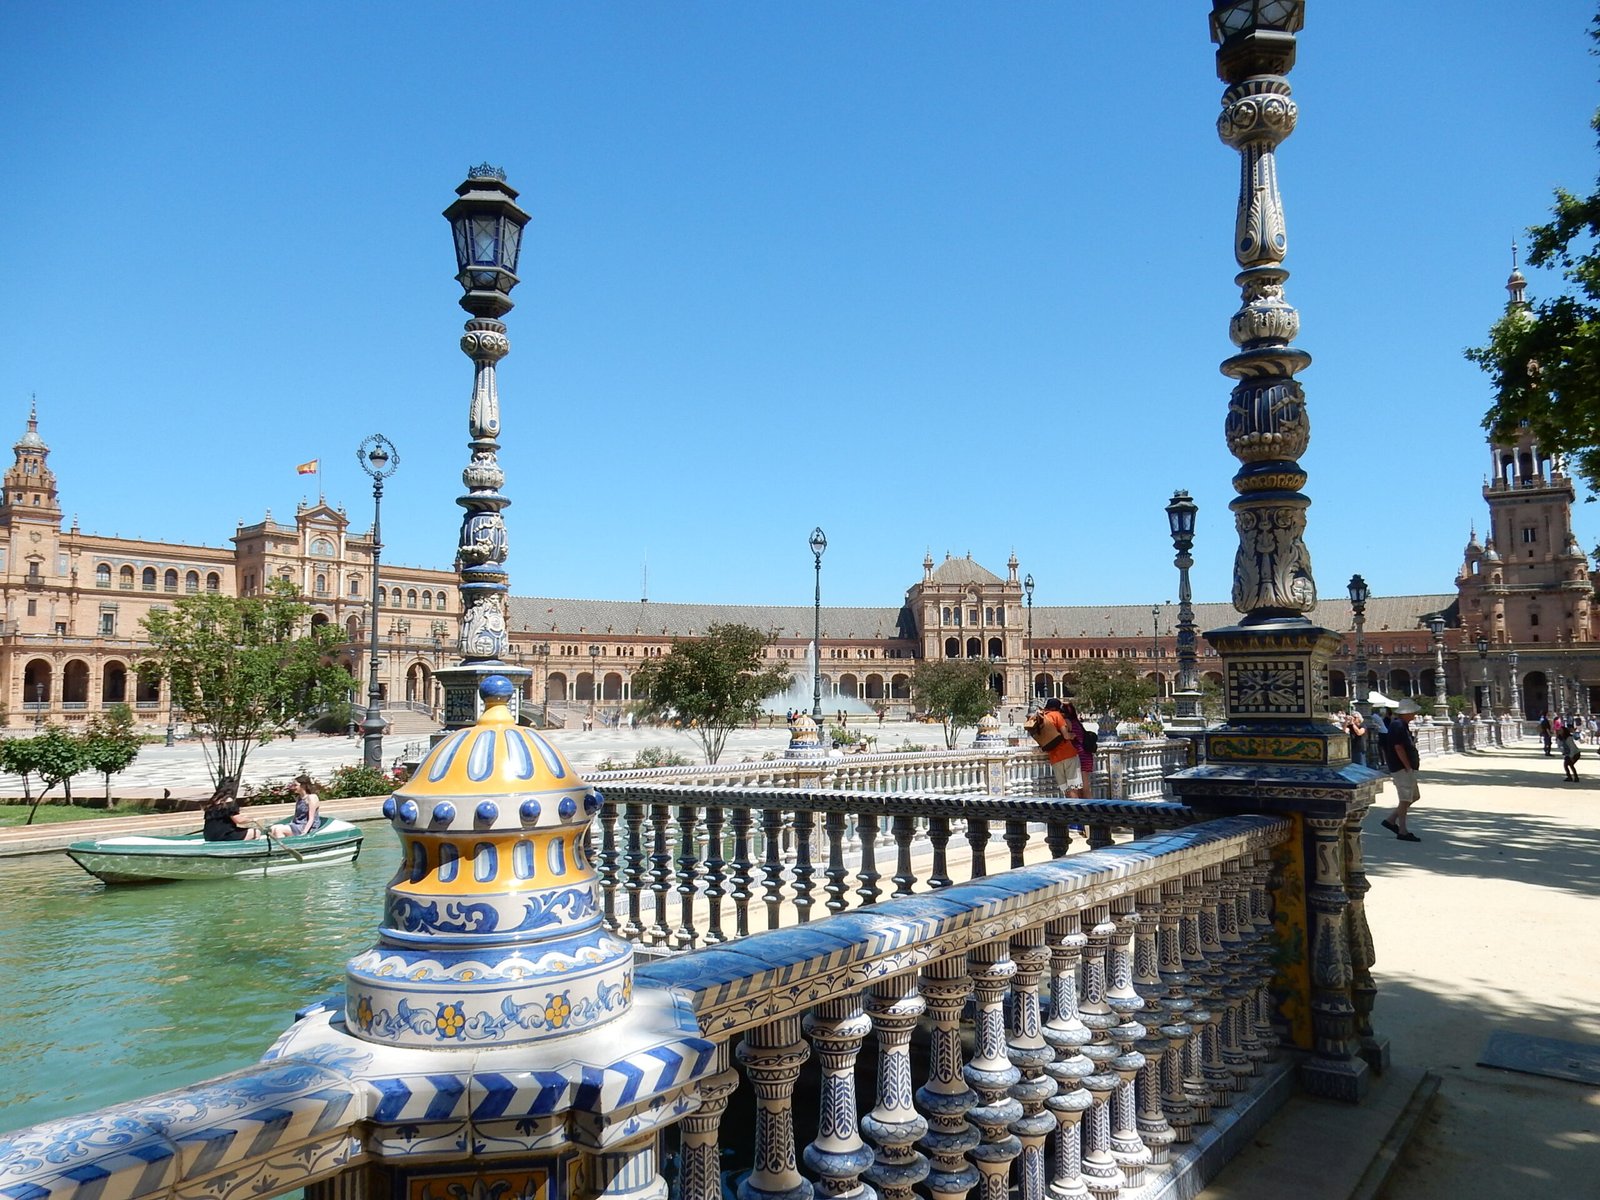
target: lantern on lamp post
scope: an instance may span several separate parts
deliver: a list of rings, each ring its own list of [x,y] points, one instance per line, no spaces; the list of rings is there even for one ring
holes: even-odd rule
[[[1175,730],[1200,729],[1204,724],[1200,711],[1200,691],[1197,678],[1197,644],[1189,573],[1194,561],[1191,555],[1198,508],[1187,490],[1177,490],[1165,508],[1169,523],[1169,531],[1176,552],[1174,562],[1179,572],[1177,645],[1178,675],[1175,697]]]
[[[361,727],[363,738],[363,765],[376,770],[382,769],[382,740],[385,724],[381,711],[380,666],[378,628],[378,596],[381,547],[381,500],[384,482],[398,468],[399,458],[392,443],[380,433],[365,438],[358,448],[357,457],[362,469],[373,480],[374,518],[372,533],[372,572],[370,605],[368,706]]]
[[[1033,647],[1033,601],[1035,582],[1030,572],[1023,581],[1027,604],[1026,646],[1027,672],[1027,693],[1029,706],[1037,702],[1036,670]]]
[[[820,735],[822,728],[821,690],[820,605],[820,567],[823,554],[827,547],[827,541],[823,531],[818,525],[811,533],[808,544],[814,556],[815,582],[813,660],[813,709],[812,716]]]

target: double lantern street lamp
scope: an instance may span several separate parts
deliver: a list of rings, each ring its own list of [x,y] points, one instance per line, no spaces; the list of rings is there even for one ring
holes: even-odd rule
[[[820,735],[822,728],[820,653],[820,571],[822,556],[827,546],[827,541],[823,530],[818,526],[813,530],[808,543],[814,557],[815,579],[813,659],[813,718]]]
[[[1036,670],[1033,654],[1033,623],[1032,618],[1035,581],[1030,572],[1023,581],[1027,604],[1027,618],[1026,651],[1028,679],[1027,684],[1027,692],[1031,703],[1037,702],[1038,692],[1036,680]]]
[[[384,481],[397,470],[399,458],[392,443],[380,433],[365,438],[358,448],[357,457],[362,468],[373,480],[374,504],[374,521],[372,529],[372,569],[369,634],[370,657],[367,711],[361,726],[364,739],[362,764],[371,769],[382,770],[382,739],[385,727],[380,705],[378,611],[379,574],[381,548],[380,517]]]
[[[1170,533],[1176,553],[1174,562],[1179,572],[1177,647],[1178,670],[1177,685],[1174,695],[1175,728],[1199,729],[1203,724],[1199,707],[1200,693],[1197,677],[1197,643],[1189,575],[1193,562],[1191,554],[1195,531],[1198,507],[1186,490],[1176,490],[1166,508]]]
[[[1482,680],[1482,695],[1479,711],[1480,718],[1493,719],[1493,709],[1488,670],[1488,662],[1489,642],[1485,636],[1479,635],[1476,645],[1479,654]]]

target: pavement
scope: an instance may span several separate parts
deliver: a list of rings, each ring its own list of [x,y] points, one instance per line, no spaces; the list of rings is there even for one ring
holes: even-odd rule
[[[1393,811],[1393,789],[1386,786],[1366,821],[1367,914],[1376,949],[1374,1030],[1390,1042],[1392,1064],[1359,1106],[1295,1096],[1204,1191],[1201,1200],[1346,1200],[1351,1197],[1418,1200],[1537,1194],[1555,1200],[1600,1197],[1600,1086],[1477,1065],[1493,1034],[1525,1035],[1581,1044],[1574,1057],[1600,1062],[1600,939],[1600,763],[1586,751],[1576,785],[1563,782],[1560,761],[1531,744],[1423,760],[1420,798],[1407,822],[1420,843],[1401,843],[1378,824]]]
[[[1600,1063],[1600,939],[1600,761],[1586,752],[1578,784],[1563,782],[1560,762],[1530,744],[1426,759],[1410,827],[1423,841],[1402,843],[1378,825],[1392,810],[1392,789],[1385,787],[1366,822],[1367,914],[1377,952],[1374,1027],[1390,1044],[1392,1063],[1359,1106],[1295,1096],[1202,1193],[1201,1200],[1368,1200],[1436,1200],[1536,1192],[1553,1200],[1600,1197],[1600,1085],[1477,1065],[1494,1034],[1547,1038],[1574,1045],[1572,1060]],[[607,758],[625,763],[647,745],[676,750],[700,761],[698,741],[691,732],[600,728],[591,732],[556,730],[547,735],[581,771]],[[249,782],[360,761],[361,744],[342,738],[281,739],[253,752],[246,771]],[[206,788],[209,782],[201,747],[149,747],[113,790]],[[781,726],[733,732],[723,761],[756,758],[787,746],[787,729]],[[880,744],[942,744],[938,726],[886,722]],[[27,832],[0,828],[0,853]],[[400,752],[390,738],[385,761]],[[20,792],[4,779],[0,794]]]

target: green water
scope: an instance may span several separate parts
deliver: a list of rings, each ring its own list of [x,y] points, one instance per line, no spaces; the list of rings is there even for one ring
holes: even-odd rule
[[[293,1020],[293,1011],[342,987],[344,961],[374,942],[386,884],[399,860],[398,840],[385,822],[370,822],[356,863],[232,881],[107,888],[59,853],[0,859],[0,1132],[180,1087],[252,1064]]]

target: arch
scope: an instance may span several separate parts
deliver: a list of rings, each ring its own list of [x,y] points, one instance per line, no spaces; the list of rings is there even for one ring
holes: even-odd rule
[[[1412,677],[1411,672],[1403,668],[1393,668],[1388,673],[1385,694],[1394,697],[1405,697],[1414,694],[1412,686]]]
[[[1223,685],[1223,678],[1220,672],[1214,671],[1206,671],[1201,677],[1201,683],[1209,683],[1220,689]]]
[[[407,589],[406,596],[406,607],[413,609],[417,608],[418,604],[418,597],[416,589]]]
[[[1004,653],[1003,640],[998,637],[991,637],[988,641],[988,655],[992,658],[998,658],[1003,657]]]
[[[327,576],[324,574],[316,574],[314,585],[316,594],[320,596],[327,594]]]
[[[1329,696],[1333,698],[1348,699],[1348,679],[1344,671],[1330,668],[1329,675]]]
[[[52,665],[47,659],[31,659],[27,664],[24,671],[24,687],[23,691],[25,708],[43,708],[49,705],[53,697],[54,670]]]
[[[360,635],[362,621],[360,616],[352,615],[345,621],[346,634],[350,641],[357,641]]]
[[[982,646],[981,639],[977,637],[969,637],[966,642],[966,653],[969,658],[977,658],[982,657]]]
[[[557,671],[550,674],[546,680],[545,689],[545,702],[561,702],[568,699],[568,679],[564,672]]]
[[[109,563],[101,562],[95,567],[95,581],[97,587],[110,588],[112,581],[112,569]]]
[[[108,660],[102,668],[102,700],[103,704],[125,703],[127,699],[127,690],[128,670],[126,664],[118,660]]]
[[[839,677],[838,694],[841,698],[855,699],[859,698],[859,682],[857,676],[852,673],[844,673]]]
[[[313,538],[309,551],[312,556],[321,557],[333,557],[335,553],[335,548],[332,541],[323,537]]]
[[[821,695],[825,698],[831,698],[837,694],[835,690],[831,676],[824,674],[819,676],[821,688]]]
[[[1049,698],[1053,693],[1053,678],[1048,672],[1038,672],[1033,676],[1031,694],[1034,699]]]
[[[130,589],[134,588],[135,578],[134,570],[131,565],[124,564],[119,571],[119,584],[121,588]]]
[[[593,702],[598,699],[594,672],[579,672],[576,678],[576,694],[575,699],[581,702],[585,701]]]
[[[448,609],[448,593],[445,591],[440,591],[436,593],[435,606],[436,611],[444,611]]]
[[[384,607],[388,605],[388,589],[380,585],[377,590],[377,606]]]
[[[958,638],[954,637],[950,637],[945,639],[944,647],[945,657],[953,659],[960,657],[960,642]]]
[[[621,674],[615,671],[611,671],[604,674],[601,679],[601,699],[605,701],[621,701],[623,692],[623,682]]]
[[[88,665],[84,660],[75,658],[65,664],[62,671],[62,700],[64,704],[87,706],[90,674]]]
[[[143,569],[141,576],[141,584],[142,590],[153,591],[156,589],[157,581],[157,573],[154,567],[147,567]]]
[[[874,673],[868,675],[865,679],[864,697],[869,700],[880,700],[885,698],[885,687],[882,675]]]
[[[331,619],[328,614],[321,612],[317,612],[312,615],[310,624],[314,629],[329,624]]]
[[[433,593],[428,590],[423,590],[420,594],[421,608],[425,610],[431,610],[433,603]]]
[[[892,676],[890,683],[890,699],[905,700],[910,698],[910,683],[909,676],[903,673],[899,673]]]
[[[1521,686],[1522,700],[1525,712],[1538,716],[1552,711],[1550,682],[1544,671],[1530,671],[1524,675]]]
[[[179,579],[178,572],[174,569],[170,568],[165,571],[163,578],[163,589],[168,592],[176,592],[178,589],[178,583]]]
[[[1004,676],[1002,672],[992,672],[989,677],[989,689],[998,697],[1003,698],[1006,694]]]
[[[432,687],[432,677],[430,668],[426,663],[416,662],[411,665],[407,672],[405,688],[406,701],[414,703],[431,703]]]
[[[135,699],[137,704],[154,705],[159,703],[162,697],[161,677],[153,673],[141,671],[135,675],[136,683]]]
[[[206,592],[215,593],[220,590],[220,575],[216,572],[209,572],[206,577]]]
[[[189,570],[185,576],[185,591],[189,594],[194,594],[199,592],[200,588],[200,578],[198,572],[194,570]]]

